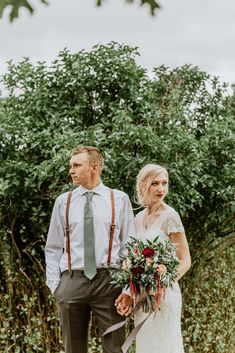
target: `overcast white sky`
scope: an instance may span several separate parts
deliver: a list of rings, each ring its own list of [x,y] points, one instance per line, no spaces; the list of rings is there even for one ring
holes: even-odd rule
[[[73,53],[82,49],[90,50],[92,46],[98,43],[106,43],[113,40],[133,46],[138,46],[141,57],[137,61],[151,72],[152,68],[163,64],[173,67],[179,66],[186,63],[195,65],[213,75],[220,76],[222,81],[235,82],[235,0],[160,0],[162,7],[155,17],[151,17],[147,5],[140,7],[136,4],[126,4],[124,0],[106,0],[101,8],[95,7],[95,0],[49,0],[50,6],[45,6],[37,0],[32,0],[36,11],[32,17],[26,10],[22,9],[20,13],[20,18],[15,20],[13,24],[9,23],[7,10],[0,22],[0,75],[6,71],[6,61],[10,59],[18,61],[26,56],[31,58],[33,62],[40,60],[49,62],[55,59],[59,51],[66,47]]]

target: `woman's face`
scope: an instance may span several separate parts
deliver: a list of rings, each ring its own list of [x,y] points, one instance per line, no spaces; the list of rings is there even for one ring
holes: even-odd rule
[[[165,173],[163,172],[162,172],[157,175],[157,176],[152,182],[149,188],[148,193],[148,204],[154,205],[153,204],[157,203],[162,202],[168,191],[168,179]]]

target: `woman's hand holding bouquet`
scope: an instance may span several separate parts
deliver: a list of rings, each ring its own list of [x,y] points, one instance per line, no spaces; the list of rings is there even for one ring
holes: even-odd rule
[[[127,245],[127,255],[121,257],[110,271],[113,282],[125,289],[130,289],[131,298],[133,299],[134,307],[137,311],[141,307],[145,312],[156,311],[157,310],[167,288],[172,286],[177,276],[177,268],[179,264],[179,261],[176,255],[175,247],[173,243],[169,241],[163,242],[158,241],[158,236],[153,240],[144,242],[133,237]],[[121,307],[121,299],[119,303]],[[125,311],[130,313],[130,310]],[[121,308],[119,312],[121,313]]]

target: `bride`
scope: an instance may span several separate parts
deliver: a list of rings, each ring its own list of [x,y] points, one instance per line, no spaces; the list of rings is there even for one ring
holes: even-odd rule
[[[156,315],[152,314],[145,323],[139,332],[136,338],[136,353],[184,353],[181,331],[181,322],[180,324],[182,299],[178,281],[186,272],[191,267],[191,260],[187,241],[184,229],[179,214],[171,207],[163,201],[168,191],[168,173],[166,169],[161,166],[154,164],[148,164],[141,169],[137,177],[137,183],[136,187],[139,204],[145,208],[137,214],[136,219],[137,237],[143,240],[153,240],[158,234],[160,242],[170,240],[177,246],[177,255],[180,261],[178,269],[178,276],[172,288],[167,288]],[[117,310],[122,315],[126,315],[130,313],[131,309],[129,306],[119,303]],[[140,309],[135,315],[134,320],[136,325],[143,320],[148,315]]]

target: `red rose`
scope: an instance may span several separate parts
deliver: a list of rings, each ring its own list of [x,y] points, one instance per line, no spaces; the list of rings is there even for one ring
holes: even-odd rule
[[[139,266],[140,267],[133,268],[132,271],[132,275],[134,276],[138,276],[142,274],[143,272],[144,274],[144,268],[143,268]]]
[[[152,249],[150,248],[146,248],[144,249],[143,249],[142,253],[146,259],[146,257],[153,257],[155,253],[156,252]]]

